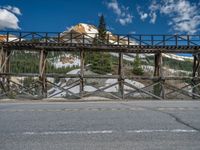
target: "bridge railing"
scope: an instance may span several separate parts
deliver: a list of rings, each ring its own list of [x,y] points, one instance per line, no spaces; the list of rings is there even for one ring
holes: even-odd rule
[[[30,32],[8,31],[0,31],[0,43],[10,43],[14,42],[21,43],[42,43],[46,44],[51,43],[63,43],[82,44],[111,45],[136,46],[134,45],[143,46],[200,46],[200,35],[149,35],[129,34],[125,35],[121,34],[115,34],[107,33],[103,39],[101,38],[100,37],[98,33],[88,33],[62,32],[64,33],[58,32]]]

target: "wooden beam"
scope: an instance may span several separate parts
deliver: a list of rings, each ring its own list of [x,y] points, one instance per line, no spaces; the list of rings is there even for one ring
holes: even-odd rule
[[[5,76],[2,76],[1,81],[1,87],[4,92],[4,94],[5,92],[7,96],[9,96],[10,86],[10,61],[11,51],[7,49],[5,49],[2,45],[0,53],[0,74],[3,73],[9,74]]]
[[[165,97],[165,93],[164,82],[164,78],[162,66],[163,62],[162,57],[162,53],[157,53],[156,55],[155,53],[154,65],[155,63],[154,73],[154,77],[159,77],[160,85],[159,84],[154,86],[154,94],[158,96],[161,96],[162,95],[163,100]]]
[[[81,61],[80,66],[80,90],[79,95],[80,93],[80,97],[81,99],[84,91],[84,51],[82,48],[80,51],[80,63]]]
[[[6,52],[6,59],[7,57],[6,62],[5,71],[6,73],[10,73],[10,66],[11,68],[10,64],[11,52],[12,51],[8,50]],[[7,90],[10,91],[10,78],[9,74],[6,78],[7,86]]]
[[[194,57],[193,62],[193,72],[192,76],[193,78],[198,77],[196,78],[200,77],[200,54],[196,54],[192,57]],[[193,79],[192,82],[193,87],[192,91],[193,95],[193,99],[196,99],[197,98],[195,94],[199,94],[199,87],[195,87],[200,81],[198,80]]]
[[[3,46],[1,46],[1,47],[0,51],[1,49],[0,54],[0,73],[5,73],[4,69],[5,67],[4,68],[5,56],[5,52]],[[1,76],[0,81],[0,85],[2,90],[0,94],[3,95],[3,93],[7,93],[6,90],[5,85],[4,87],[5,83],[4,85],[5,79],[6,78]]]
[[[128,86],[139,91],[141,91],[141,92],[151,96],[157,99],[162,100],[162,98],[148,91],[143,89],[144,88],[139,88],[129,83],[125,82],[124,84],[127,86]]]
[[[118,89],[120,94],[123,100],[124,98],[124,78],[123,63],[123,53],[120,52],[119,54],[119,58],[118,71],[119,79],[118,77],[119,87]]]
[[[46,67],[47,57],[47,53],[44,49],[40,51],[40,55],[39,70],[39,78],[41,85],[42,89],[41,90],[40,96],[43,98],[47,98],[47,89],[46,74]]]

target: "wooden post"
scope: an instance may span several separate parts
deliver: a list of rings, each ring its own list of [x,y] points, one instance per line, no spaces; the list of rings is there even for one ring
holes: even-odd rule
[[[6,62],[5,71],[6,73],[10,73],[10,59],[11,51],[7,50],[6,53]],[[10,91],[10,77],[8,74],[6,78],[7,86],[7,90]]]
[[[5,71],[5,66],[4,68],[5,64],[5,59],[6,59],[5,55],[5,51],[2,45],[0,55],[0,62],[1,60],[0,64],[1,62],[0,67],[0,73],[4,73]]]
[[[200,77],[200,54],[198,54],[198,60],[197,73],[197,77]]]
[[[161,95],[164,100],[165,98],[165,89],[164,85],[165,79],[164,81],[163,67],[163,60],[162,53],[160,53],[160,60],[159,58],[160,62],[160,69],[158,70],[160,70],[161,84],[162,95]]]
[[[42,87],[40,95],[42,98],[47,98],[47,87],[46,76],[46,72],[45,74],[46,70],[46,66],[47,56],[47,52],[45,50],[41,50],[40,52],[40,56],[39,71],[39,79],[41,83]]]
[[[81,60],[80,65],[80,90],[79,95],[80,93],[80,97],[81,99],[84,91],[84,77],[83,79],[84,73],[84,51],[82,48],[80,51],[80,62]]]
[[[156,55],[155,53],[155,58],[154,62],[155,61],[154,76],[156,77],[160,77],[160,85],[155,85],[154,88],[154,94],[158,96],[161,96],[162,95],[163,100],[165,97],[165,93],[163,77],[162,61],[162,53],[157,53]]]
[[[3,46],[1,47],[0,56],[0,73],[4,73],[4,66],[5,56],[5,52]],[[4,94],[2,93],[7,91],[6,90],[4,86],[4,80],[5,80],[3,76],[1,76],[0,82],[1,90],[2,88],[1,94]]]
[[[196,54],[195,56],[194,54],[193,65],[193,75],[192,73],[193,80],[192,78],[193,87],[192,91],[195,95],[198,91],[198,87],[195,87],[196,83],[197,85],[199,81],[198,81],[193,78],[198,77],[200,77],[200,54]],[[195,97],[197,96],[193,95],[193,99],[197,98]]]
[[[4,46],[1,47],[0,58],[0,73],[10,73],[10,58],[11,52],[10,50],[6,50],[2,47]],[[10,91],[10,77],[8,74],[5,78],[5,76],[1,77],[1,86],[4,92]],[[9,96],[8,94],[5,95]]]
[[[196,69],[197,63],[197,59],[196,55],[194,55],[193,60],[193,77],[192,75],[193,78],[196,77]],[[193,93],[195,94],[196,92],[196,88],[194,87],[196,83],[195,79],[192,79],[192,83],[193,87],[192,92]],[[195,99],[196,98],[193,94],[193,99]]]
[[[119,85],[119,89],[118,89],[120,94],[121,94],[122,99],[124,99],[124,79],[123,64],[123,53],[120,52],[119,55],[119,61],[118,70],[119,80],[118,78]]]

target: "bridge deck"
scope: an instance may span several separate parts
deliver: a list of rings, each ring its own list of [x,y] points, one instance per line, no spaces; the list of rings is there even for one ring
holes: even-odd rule
[[[37,50],[44,49],[50,51],[74,51],[80,49],[84,49],[87,51],[108,51],[113,52],[136,53],[155,53],[159,52],[168,53],[198,53],[200,50],[200,35],[131,35],[107,34],[105,39],[98,39],[99,35],[94,33],[88,33],[90,34],[82,33],[71,33],[73,32],[68,33],[50,32],[0,32],[0,43],[6,48],[14,50]]]

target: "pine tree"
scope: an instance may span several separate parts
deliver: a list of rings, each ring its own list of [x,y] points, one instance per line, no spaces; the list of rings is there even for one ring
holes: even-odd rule
[[[109,53],[99,52],[94,52],[92,55],[88,53],[86,53],[86,63],[90,63],[91,64],[91,68],[93,72],[97,73],[102,74],[110,73],[112,71],[111,56]],[[98,44],[98,45],[106,42],[106,23],[103,15],[101,15],[99,19],[98,32],[99,33],[97,39],[95,39],[94,44]]]
[[[102,14],[99,19],[98,31],[99,35],[99,40],[103,41],[104,43],[106,38],[106,33],[107,29],[106,28],[106,24],[103,14]]]
[[[138,54],[137,53],[133,63],[133,73],[137,75],[143,75],[144,73],[144,72],[141,66],[141,61]]]

